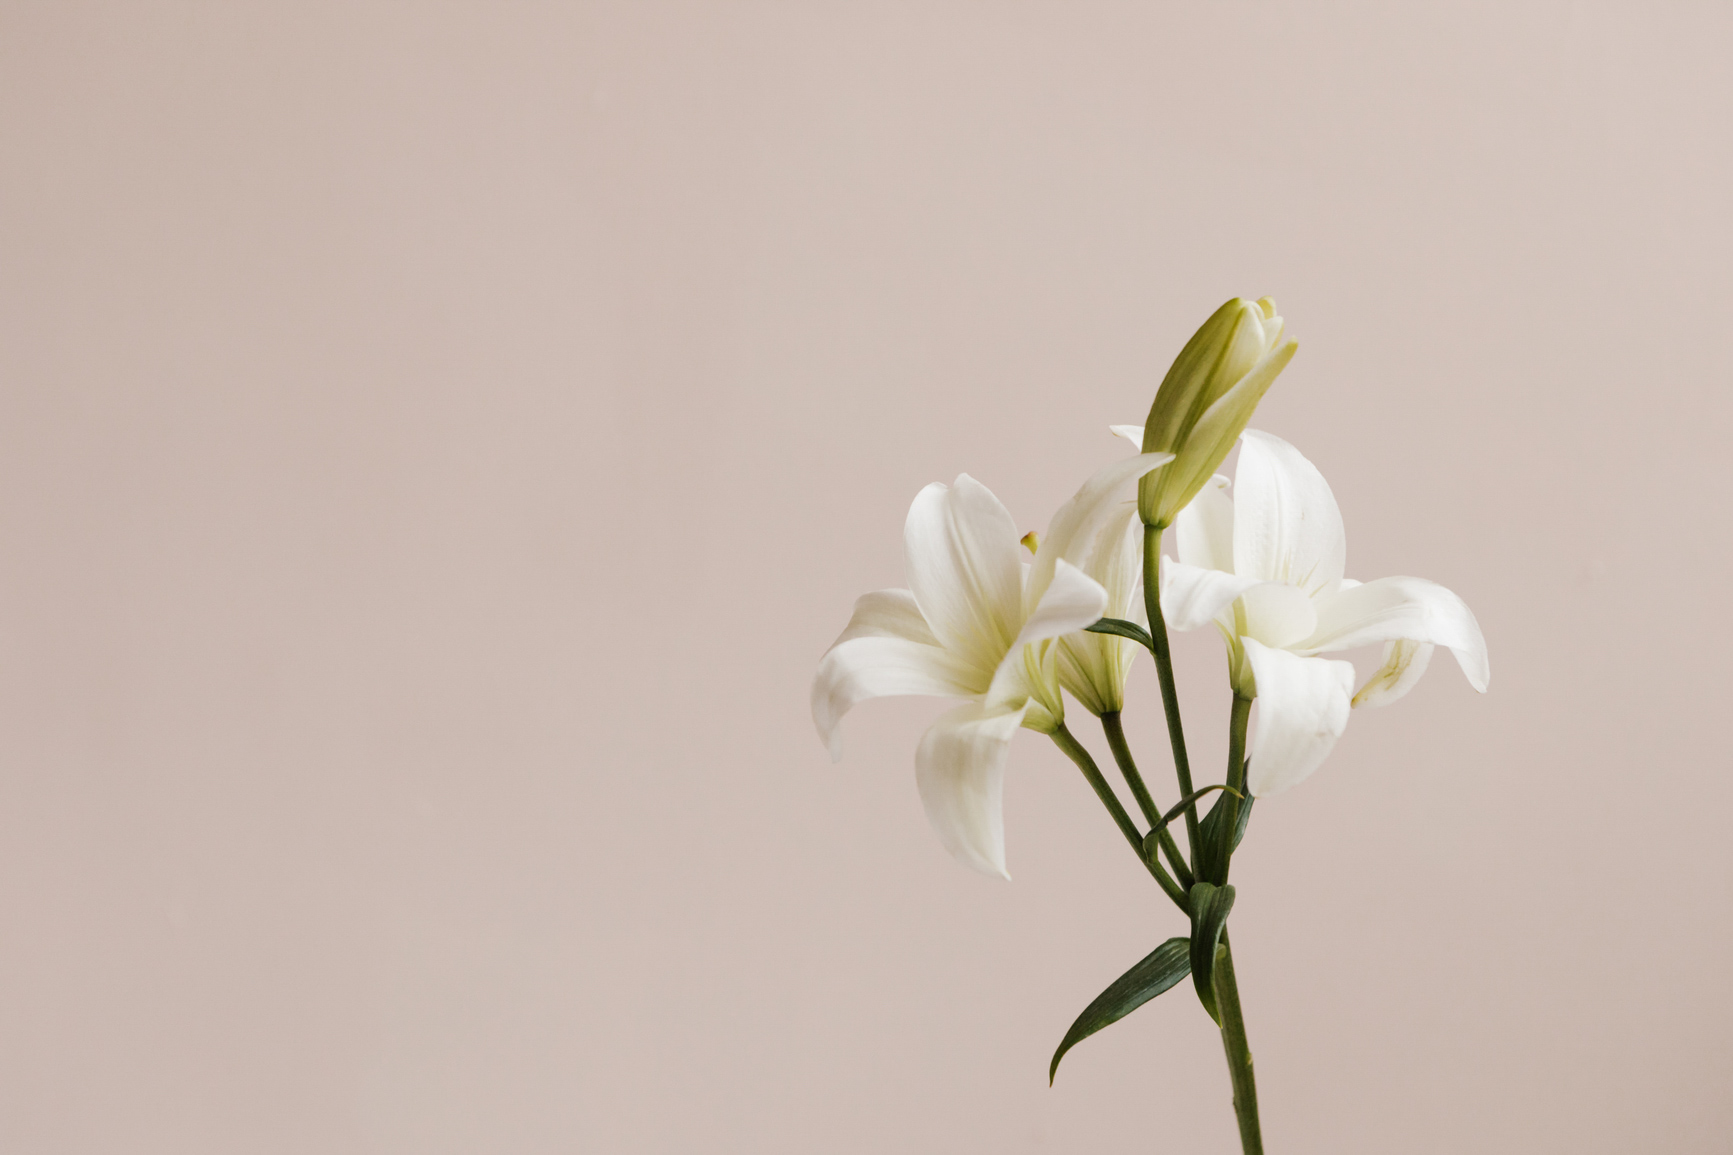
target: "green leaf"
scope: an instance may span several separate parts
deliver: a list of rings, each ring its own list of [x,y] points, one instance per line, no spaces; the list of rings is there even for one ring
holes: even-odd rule
[[[1120,619],[1105,617],[1084,628],[1086,631],[1119,636],[1133,640],[1153,652],[1153,640],[1148,632],[1136,623]]]
[[[1162,944],[1113,983],[1086,1008],[1069,1029],[1054,1055],[1050,1067],[1050,1086],[1063,1055],[1080,1041],[1124,1017],[1132,1011],[1179,983],[1190,970],[1188,938],[1172,938]]]
[[[1197,850],[1196,874],[1199,879],[1220,886],[1226,884],[1231,856],[1225,818],[1228,802],[1224,797],[1211,809],[1200,829],[1200,843]]]
[[[1201,881],[1194,884],[1189,895],[1192,919],[1192,932],[1189,945],[1190,968],[1197,993],[1206,1010],[1219,1026],[1220,1020],[1213,988],[1213,976],[1217,945],[1236,896],[1232,885],[1219,886]]]
[[[1200,826],[1199,877],[1219,885],[1226,883],[1232,852],[1237,849],[1245,834],[1254,800],[1249,794],[1238,802],[1238,813],[1230,846],[1225,828],[1226,816],[1229,810],[1229,799],[1225,796],[1217,802],[1204,817]]]
[[[1232,849],[1236,852],[1244,836],[1249,820],[1251,807],[1254,800],[1245,784],[1249,777],[1249,772],[1251,761],[1248,756],[1242,765],[1240,777],[1243,789],[1247,790],[1245,798],[1239,807],[1237,827],[1233,841]]]
[[[1183,798],[1154,824],[1143,840],[1143,853],[1148,860],[1155,861],[1159,848],[1159,835],[1169,824],[1178,818],[1192,805],[1208,793],[1219,790],[1237,794],[1223,784],[1214,784],[1196,790]]]

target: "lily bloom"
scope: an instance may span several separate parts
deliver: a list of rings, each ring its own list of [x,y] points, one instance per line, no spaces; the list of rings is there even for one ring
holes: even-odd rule
[[[1249,789],[1257,797],[1273,795],[1305,779],[1322,763],[1345,728],[1353,706],[1383,706],[1407,694],[1424,670],[1436,645],[1449,647],[1473,689],[1485,692],[1490,674],[1485,640],[1472,613],[1460,597],[1437,583],[1414,577],[1389,577],[1363,583],[1345,577],[1345,534],[1340,511],[1325,478],[1292,445],[1267,433],[1244,431],[1231,498],[1226,479],[1217,475],[1178,515],[1174,524],[1178,561],[1163,561],[1161,603],[1169,626],[1184,630],[1214,622],[1227,641],[1234,693],[1260,701],[1256,732],[1250,747]],[[1355,692],[1352,663],[1319,656],[1384,642],[1384,664]]]
[[[861,596],[848,625],[822,658],[811,689],[813,722],[835,761],[841,759],[839,721],[856,703],[881,696],[924,695],[965,699],[927,729],[916,751],[916,784],[934,830],[949,853],[977,870],[1006,878],[1002,808],[1003,773],[1011,739],[1020,726],[1051,734],[1064,722],[1054,640],[1101,619],[1109,603],[1107,591],[1076,564],[1093,544],[1121,486],[1172,460],[1169,453],[1148,453],[1116,462],[1099,470],[1055,516],[1031,563],[1024,563],[1011,514],[987,488],[964,473],[952,487],[935,482],[916,495],[905,525],[905,568],[910,588],[883,590]]]

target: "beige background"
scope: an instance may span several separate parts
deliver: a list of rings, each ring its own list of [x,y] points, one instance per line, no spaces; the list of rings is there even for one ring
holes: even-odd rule
[[[1236,1149],[1220,1048],[1194,1000],[1169,995],[1073,1053],[1050,1091],[1045,1061],[1082,1004],[1178,924],[1066,761],[1036,734],[1018,738],[1007,795],[1011,885],[952,864],[928,832],[912,782],[912,748],[937,702],[873,703],[847,720],[847,760],[831,769],[807,719],[807,680],[858,592],[901,582],[900,523],[919,486],[971,471],[1033,529],[1118,445],[1104,426],[1138,419],[1183,337],[1226,296],[1274,294],[1302,345],[1256,423],[1299,444],[1334,483],[1349,525],[1353,575],[1420,574],[1461,592],[1489,635],[1495,678],[1481,699],[1443,656],[1408,701],[1357,719],[1317,777],[1260,810],[1236,869],[1235,933],[1271,1152],[1726,1152],[1733,1144],[1728,624],[1730,115],[1728,8],[1703,5],[429,4],[77,5],[0,6],[0,1148],[10,1152],[981,1152]],[[1179,646],[1199,762],[1218,765],[1227,700],[1219,642],[1200,633]],[[1132,734],[1169,799],[1151,671],[1135,674]]]

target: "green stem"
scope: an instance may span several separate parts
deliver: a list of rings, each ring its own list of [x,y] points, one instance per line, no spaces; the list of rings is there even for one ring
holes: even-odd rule
[[[1245,1025],[1227,932],[1224,927],[1221,940],[1221,952],[1214,967],[1213,982],[1220,1019],[1222,1039],[1233,1088],[1233,1101],[1244,1155],[1262,1155],[1263,1150],[1252,1057],[1246,1037]]]
[[[1244,755],[1249,717],[1253,699],[1242,696],[1236,692],[1233,698],[1230,720],[1228,775],[1227,783],[1229,787],[1244,794],[1245,763]]]
[[[1100,715],[1100,720],[1105,734],[1120,769],[1147,822],[1153,825],[1159,820],[1161,811],[1156,805],[1135,764],[1125,737],[1121,716],[1117,710]]]
[[[1247,728],[1252,701],[1236,692],[1233,698],[1230,720],[1227,778],[1227,784],[1233,790],[1243,795],[1245,790],[1245,749]],[[1222,883],[1226,881],[1233,851],[1233,832],[1237,830],[1241,802],[1239,798],[1230,793],[1218,805],[1226,807],[1222,816],[1225,820],[1225,829],[1222,833]]]
[[[1143,587],[1146,607],[1168,729],[1180,794],[1182,798],[1194,793],[1179,708],[1168,637],[1160,602],[1160,553],[1161,527],[1146,525],[1144,529]],[[1196,865],[1200,841],[1199,818],[1194,804],[1186,813],[1186,829],[1191,862]]]
[[[1189,912],[1189,905],[1185,890],[1168,875],[1158,862],[1146,857],[1143,850],[1143,837],[1089,753],[1062,723],[1050,735],[1055,743],[1078,767],[1114,820],[1140,860],[1175,904]]]
[[[1213,979],[1224,1047],[1234,1092],[1234,1106],[1244,1155],[1262,1155],[1263,1148],[1257,1108],[1254,1076],[1228,935],[1224,927]],[[1160,527],[1145,524],[1143,582],[1153,653],[1158,671],[1164,707],[1182,800],[1193,793],[1165,622],[1160,605]],[[1243,793],[1245,728],[1251,701],[1235,697],[1230,738],[1229,786]],[[1195,864],[1201,840],[1195,805],[1186,811],[1188,841]],[[1227,833],[1231,852],[1232,831],[1237,825],[1239,801],[1229,794],[1223,804],[1234,808],[1223,816],[1234,820]]]
[[[1100,720],[1114,757],[1148,823],[1153,827],[1160,823],[1161,813],[1154,801],[1136,765],[1126,739],[1120,713],[1115,711],[1102,714]],[[1166,826],[1161,826],[1158,832],[1158,839],[1162,852],[1166,855],[1181,886],[1188,889],[1194,883],[1194,875]]]

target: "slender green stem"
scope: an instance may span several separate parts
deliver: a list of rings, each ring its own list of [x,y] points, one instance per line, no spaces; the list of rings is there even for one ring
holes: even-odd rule
[[[1126,739],[1120,713],[1116,711],[1101,715],[1102,726],[1117,763],[1147,821],[1152,827],[1160,822],[1161,814],[1136,766]],[[1194,881],[1192,871],[1165,825],[1158,830],[1158,842],[1181,886],[1188,889]]]
[[[1157,834],[1159,847],[1166,856],[1182,886],[1188,889],[1195,881],[1195,877],[1173,837],[1171,832],[1165,825]]]
[[[1233,1101],[1244,1155],[1262,1155],[1263,1150],[1252,1057],[1248,1044],[1227,931],[1224,927],[1221,939],[1221,952],[1214,967],[1213,982],[1220,1019],[1222,1039],[1233,1088]]]
[[[1182,798],[1191,795],[1193,789],[1177,696],[1168,637],[1160,602],[1160,552],[1161,528],[1145,524],[1144,532],[1144,559],[1143,574],[1144,596],[1168,729],[1180,794]],[[1195,805],[1186,811],[1186,830],[1191,860],[1195,868],[1200,844],[1199,819]]]
[[[1157,861],[1145,856],[1143,849],[1143,837],[1089,753],[1062,724],[1050,735],[1055,743],[1078,767],[1114,820],[1140,860],[1175,904],[1189,912],[1189,905],[1185,890],[1169,876]]]
[[[1153,825],[1159,820],[1161,812],[1155,803],[1134,762],[1126,739],[1120,713],[1113,711],[1101,715],[1100,719],[1104,732],[1120,769],[1147,822]]]
[[[1221,956],[1215,965],[1213,983],[1220,1015],[1221,1031],[1234,1092],[1234,1104],[1244,1155],[1263,1155],[1253,1070],[1228,935],[1224,927],[1221,939]],[[1144,526],[1144,591],[1154,658],[1156,662],[1177,777],[1182,799],[1193,793],[1166,627],[1160,604],[1160,526]],[[1243,793],[1245,728],[1251,702],[1235,697],[1230,738],[1229,786]],[[1186,811],[1188,842],[1195,865],[1201,841],[1196,805]],[[1219,804],[1233,807],[1222,816],[1233,820],[1228,833],[1230,852],[1233,828],[1237,827],[1239,801],[1230,794]]]
[[[1252,701],[1236,692],[1233,698],[1230,720],[1227,778],[1228,787],[1241,794],[1245,791],[1245,751],[1247,727]],[[1226,881],[1233,850],[1233,832],[1237,830],[1241,799],[1229,793],[1218,805],[1224,807],[1225,830],[1223,834],[1222,867],[1222,882]]]
[[[1243,794],[1245,774],[1245,750],[1248,722],[1253,699],[1235,693],[1231,706],[1227,782],[1229,787]]]
[[[1228,936],[1225,928],[1221,939],[1223,950],[1214,972],[1214,984],[1221,1021],[1221,1033],[1234,1093],[1234,1105],[1241,1136],[1242,1148],[1246,1155],[1262,1155],[1262,1142],[1252,1058],[1248,1045]],[[1243,794],[1245,786],[1245,749],[1247,728],[1252,700],[1235,693],[1231,709],[1227,774],[1229,786]],[[1240,799],[1229,793],[1220,804],[1228,808],[1223,815],[1226,825],[1223,871],[1225,878],[1232,854],[1232,833],[1237,827]]]
[[[1078,766],[1128,841],[1141,853],[1142,836],[1091,756],[1062,723],[1050,736],[1056,744]]]

